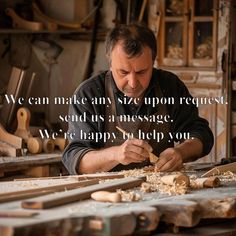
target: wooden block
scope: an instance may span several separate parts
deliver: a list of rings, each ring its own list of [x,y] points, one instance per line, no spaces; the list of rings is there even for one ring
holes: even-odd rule
[[[21,156],[25,153],[23,153],[23,149],[14,147],[15,146],[10,145],[7,143],[1,142],[0,140],[0,156],[4,156],[15,157]]]
[[[188,176],[184,174],[180,173],[178,174],[174,174],[162,176],[161,179],[162,182],[168,185],[172,185],[176,184],[188,186],[190,185],[190,181]]]
[[[36,209],[45,209],[53,207],[58,206],[72,202],[86,199],[90,198],[91,194],[96,191],[114,191],[118,189],[127,189],[139,186],[142,182],[146,180],[146,178],[123,178],[125,179],[114,180],[109,182],[101,183],[100,184],[82,188],[83,189],[78,189],[72,190],[65,192],[41,197],[26,201],[23,201],[21,205],[22,205],[23,208]]]
[[[9,210],[11,211],[6,211],[0,210],[0,217],[9,217],[14,218],[12,217],[23,218],[27,218],[35,216],[39,214],[38,212],[24,211],[20,210],[16,211]]]
[[[68,141],[66,139],[62,138],[56,138],[54,141],[56,147],[58,147],[60,151],[63,151],[68,143]]]
[[[217,177],[216,177],[212,176],[214,177],[202,178],[198,178],[194,180],[193,181],[193,187],[202,188],[206,187],[209,188],[219,187],[220,185],[220,179]]]
[[[24,175],[25,174],[29,176],[40,177],[46,176],[49,176],[49,166],[47,165],[43,165],[45,166],[31,167],[31,168],[24,171]]]
[[[27,144],[28,151],[33,154],[37,154],[42,152],[43,144],[42,145],[42,140],[40,138],[34,137],[32,137],[28,139]]]
[[[50,139],[44,139],[42,140],[43,144],[42,144],[43,146],[42,147],[44,152],[47,153],[51,153],[53,152],[55,147],[54,140]]]

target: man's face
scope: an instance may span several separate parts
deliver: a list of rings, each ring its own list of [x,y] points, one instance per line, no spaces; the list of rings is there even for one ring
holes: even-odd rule
[[[143,95],[148,86],[151,79],[153,64],[151,49],[144,46],[142,54],[131,58],[124,52],[122,48],[122,44],[118,42],[114,48],[110,56],[111,63],[110,68],[112,72],[116,85],[120,91],[124,93],[126,96],[134,98],[142,98]]]

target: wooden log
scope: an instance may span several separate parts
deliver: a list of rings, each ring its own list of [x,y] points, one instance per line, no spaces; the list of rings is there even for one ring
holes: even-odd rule
[[[142,177],[144,178],[126,178],[119,180],[114,180],[109,182],[101,183],[97,185],[86,187],[82,189],[78,189],[72,190],[65,192],[41,197],[22,202],[21,206],[24,208],[33,209],[45,209],[65,204],[72,202],[86,199],[90,198],[91,194],[92,193],[96,191],[102,191],[100,190],[109,191],[114,191],[118,189],[127,189],[139,186],[146,178]]]
[[[76,188],[88,186],[99,183],[99,181],[97,180],[85,180],[83,181],[69,183],[44,187],[40,187],[32,189],[25,190],[21,190],[13,192],[1,193],[0,196],[0,201],[1,203],[6,202],[18,200],[33,197],[48,194],[62,191],[74,189]]]
[[[180,185],[184,185],[188,187],[190,185],[190,181],[188,176],[184,174],[180,173],[177,174],[167,175],[161,177],[161,181],[166,184],[169,185],[173,185],[177,184]]]
[[[210,188],[219,187],[220,185],[220,179],[217,177],[216,177],[212,176],[214,177],[198,178],[194,180],[193,181],[192,186],[193,184],[193,187],[199,188],[203,188],[205,187]]]
[[[122,198],[121,200],[121,194],[116,192],[102,191],[96,191],[91,194],[91,198],[96,201],[106,202],[110,202],[115,203],[121,202]]]

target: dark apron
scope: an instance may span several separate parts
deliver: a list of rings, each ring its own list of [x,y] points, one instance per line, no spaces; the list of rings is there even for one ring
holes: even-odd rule
[[[105,121],[109,121],[109,116],[113,115],[116,117],[115,122],[105,122],[105,132],[114,132],[117,138],[111,142],[110,138],[105,144],[105,149],[112,146],[116,146],[120,145],[125,141],[121,132],[116,129],[116,125],[129,133],[133,133],[134,137],[138,138],[138,131],[140,130],[145,133],[154,131],[159,132],[163,132],[164,137],[159,143],[155,140],[151,139],[152,140],[145,140],[153,147],[153,153],[159,156],[160,153],[169,147],[173,147],[173,141],[169,141],[168,136],[168,132],[171,132],[169,123],[165,122],[163,124],[159,124],[155,122],[141,121],[137,118],[135,122],[120,122],[119,116],[117,115],[116,104],[114,95],[112,87],[112,75],[110,71],[106,74],[105,81],[105,89],[106,97],[109,97],[111,100],[111,105],[105,108]],[[117,171],[137,168],[141,168],[151,164],[149,160],[145,160],[144,162],[140,163],[132,163],[125,165],[119,164],[110,171]],[[166,105],[162,104],[158,104],[157,111],[154,115],[167,115],[168,113]],[[160,86],[155,86],[155,96],[159,98],[163,96]]]

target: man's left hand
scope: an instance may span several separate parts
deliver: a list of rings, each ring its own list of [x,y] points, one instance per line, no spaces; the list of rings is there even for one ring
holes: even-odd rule
[[[183,158],[179,150],[178,150],[174,148],[168,148],[161,153],[160,153],[158,162],[155,165],[155,170],[158,171],[175,171],[180,170],[183,166]]]

